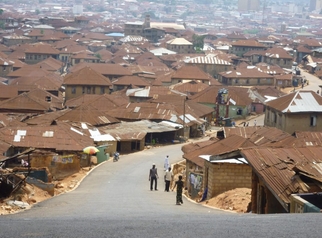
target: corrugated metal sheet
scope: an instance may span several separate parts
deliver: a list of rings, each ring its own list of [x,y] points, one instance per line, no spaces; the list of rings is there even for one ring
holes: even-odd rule
[[[287,133],[274,127],[224,127],[224,129],[226,137],[227,137],[234,134],[237,135],[241,136],[245,138],[249,138],[249,141],[253,143],[253,144],[257,146],[261,146],[263,145],[273,147],[273,146],[278,147],[290,145],[290,146],[297,145],[302,145],[304,146],[306,144],[303,144],[303,140],[298,140],[294,137]]]
[[[182,115],[183,108],[183,104],[179,106],[166,103],[142,102],[140,103],[129,103],[128,105],[109,111],[109,115],[124,120],[142,120],[146,119],[151,120],[166,120],[170,121],[174,123],[183,124],[183,113]],[[185,119],[187,125],[199,123],[202,123],[202,120],[198,118],[198,116],[186,105],[186,121]]]
[[[291,113],[298,112],[322,112],[322,105],[317,102],[313,96],[312,93],[316,93],[314,92],[306,92],[298,91],[295,95],[293,99],[293,101],[291,101],[289,106],[282,111],[283,112],[293,112]]]
[[[111,135],[115,138],[120,141],[139,140],[143,139],[147,133],[158,133],[170,131],[175,131],[182,127],[181,125],[170,123],[172,124],[168,124],[163,122],[158,123],[147,120],[140,120],[142,121],[128,122],[123,122],[116,124],[103,127],[100,127],[100,130],[105,133]]]
[[[313,179],[316,182],[322,182],[321,166],[322,162],[320,155],[322,152],[322,147],[310,147],[306,148],[260,148],[242,149],[241,153],[253,168],[254,170],[272,192],[280,201],[284,203],[284,207],[288,207],[286,204],[290,203],[290,195],[294,193],[305,193],[310,192],[310,183],[305,184],[303,180],[301,180],[300,175]]]
[[[199,157],[205,155],[210,156],[210,160],[215,160],[215,157],[221,154],[229,153],[235,151],[236,151],[248,140],[245,138],[241,137],[237,135],[233,135],[225,139],[217,141],[213,141],[212,143],[208,144],[208,143],[203,147],[184,154],[183,157],[186,159],[195,163],[199,166],[203,166],[203,161],[204,160]]]
[[[204,57],[201,56],[197,57],[184,60],[185,63],[198,64],[207,64],[224,65],[230,65],[232,64],[227,61],[223,60],[216,57]]]
[[[306,146],[322,146],[322,132],[295,132],[295,137],[303,140],[304,141]]]
[[[61,123],[54,126],[34,126],[6,127],[0,130],[0,140],[1,140],[16,147],[31,147],[41,149],[47,149],[59,151],[82,151],[86,146],[93,145],[93,139],[92,139],[66,123]]]
[[[312,91],[298,91],[281,97],[271,101],[267,103],[268,106],[277,110],[285,113],[290,112],[288,113],[307,112],[322,112],[322,97]]]

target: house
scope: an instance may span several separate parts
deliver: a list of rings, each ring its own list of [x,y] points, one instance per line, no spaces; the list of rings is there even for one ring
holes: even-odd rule
[[[62,123],[52,126],[30,126],[8,127],[2,128],[0,131],[0,136],[1,140],[13,146],[7,151],[1,151],[4,152],[9,156],[17,154],[30,148],[34,148],[43,152],[39,154],[32,156],[30,162],[31,167],[47,167],[52,176],[58,179],[68,176],[78,171],[81,166],[83,155],[86,157],[86,155],[82,153],[84,147],[95,144],[90,136],[86,136],[77,128],[71,127],[69,124]]]
[[[203,119],[198,117],[198,116],[193,110],[193,109],[186,105],[184,99],[181,99],[180,105],[178,104],[165,103],[155,102],[154,101],[150,102],[130,103],[126,105],[110,111],[108,114],[120,120],[127,121],[150,120],[157,122],[162,121],[167,121],[170,123],[174,123],[177,125],[184,125],[185,129],[179,128],[178,132],[176,135],[177,137],[182,136],[188,138],[192,132],[192,131],[197,130],[197,127],[203,125],[206,121]]]
[[[166,47],[168,50],[176,52],[180,54],[188,54],[195,53],[195,51],[192,43],[183,38],[177,38],[170,40],[166,42]]]
[[[75,17],[74,21],[77,25],[82,26],[87,25],[89,22],[90,21],[87,17],[83,16],[79,16]]]
[[[125,88],[132,88],[133,86],[136,87],[143,88],[149,86],[151,84],[142,78],[137,76],[132,75],[134,76],[124,76],[114,80],[115,81],[112,81],[114,91],[121,90]]]
[[[252,197],[251,202],[252,212],[259,214],[275,213],[296,212],[294,208],[291,210],[292,196],[294,194],[321,193],[321,171],[318,165],[322,162],[319,156],[322,152],[322,147],[318,146],[303,146],[301,147],[267,148],[245,148],[241,150],[241,155],[247,160],[253,171],[252,176]],[[308,202],[301,208],[302,211],[313,212],[312,205]],[[320,212],[322,202],[318,202],[319,206],[318,212]]]
[[[58,110],[62,109],[62,99],[51,94],[43,90],[39,89],[35,89],[30,91],[29,91],[3,101],[1,101],[0,106],[0,112],[4,112],[27,113],[37,113],[41,114],[46,112]]]
[[[186,28],[182,25],[179,25],[175,23],[165,22],[151,22],[150,18],[150,14],[145,16],[145,21],[127,22],[124,25],[124,36],[135,35],[144,37],[148,39],[152,42],[156,42],[165,35],[165,32],[170,32],[178,35],[178,31],[182,31]]]
[[[1,58],[0,56],[0,77],[6,77],[8,74],[9,73],[13,71],[13,69],[14,61],[4,58]]]
[[[278,47],[272,47],[274,48],[267,49],[264,53],[263,58],[263,62],[264,62],[271,65],[277,65],[283,68],[286,68],[291,69],[293,64],[293,56],[290,55],[287,51],[282,48]]]
[[[81,52],[86,52],[88,51],[86,46],[77,45],[75,44],[71,44],[67,42],[61,42],[61,44],[58,44],[58,42],[56,47],[60,47],[56,49],[58,49],[60,50],[59,59],[60,60],[66,63],[71,64],[71,56],[75,55]]]
[[[32,40],[33,44],[34,43],[39,41],[39,38],[50,35],[51,35],[55,32],[51,29],[37,29],[35,28],[30,31],[25,33],[24,36],[27,37]]]
[[[255,87],[257,86],[253,87],[248,90],[249,94],[249,97],[253,100],[252,105],[251,112],[258,114],[261,114],[265,112],[266,108],[266,102],[270,100],[275,99],[284,95],[286,94],[279,90],[274,87],[268,86],[261,86]]]
[[[99,127],[115,123],[119,123],[120,121],[108,115],[108,111],[107,110],[103,111],[100,110],[90,106],[90,103],[86,103],[88,104],[83,104],[77,107],[72,109],[68,109],[65,113],[59,116],[54,120],[59,121],[66,121],[78,123],[85,123],[91,125],[95,127]]]
[[[233,42],[235,42],[241,40],[247,40],[246,36],[243,33],[235,31],[231,33],[226,36],[227,39]]]
[[[72,98],[77,97],[83,94],[102,94],[109,93],[112,85],[108,78],[105,77],[90,67],[86,66],[86,67],[80,69],[65,76],[63,84],[65,88],[65,99],[66,101]]]
[[[187,184],[188,192],[193,199],[196,198],[198,193],[207,190],[207,200],[229,190],[237,188],[251,188],[251,176],[252,172],[251,168],[243,158],[211,159],[215,154],[218,155],[225,152],[230,151],[243,146],[243,144],[247,142],[247,139],[237,135],[233,135],[223,140],[217,141],[212,141],[212,143],[208,143],[201,147],[201,148],[185,154],[183,156],[186,160],[186,175],[189,179]],[[195,183],[199,183],[199,186]]]
[[[294,87],[294,83],[293,85],[294,79],[294,75],[292,74],[284,74],[280,75],[276,75],[275,78],[276,86],[280,88],[293,87]]]
[[[218,75],[218,81],[223,84],[225,85],[238,86],[248,86],[271,85],[275,85],[275,83],[274,76],[268,74],[260,71],[254,66],[249,66],[246,68],[236,68],[236,70],[221,72]]]
[[[18,94],[22,94],[21,93],[30,91],[31,89],[38,88],[46,91],[59,98],[62,94],[62,88],[61,90],[62,82],[62,78],[59,76],[54,77],[50,74],[46,75],[48,76],[31,77],[27,76],[25,77],[21,77],[10,80],[10,82],[9,86],[12,87],[16,87],[18,91],[17,90]]]
[[[322,114],[322,97],[315,92],[311,91],[303,91],[297,91],[281,97],[271,101],[267,102],[266,107],[264,125],[277,128],[292,134],[296,131],[320,131],[322,128],[322,124],[319,119]]]
[[[149,101],[153,99],[158,99],[161,95],[161,97],[165,95],[167,97],[168,97],[175,94],[177,97],[178,95],[178,93],[172,91],[169,87],[163,86],[148,86],[144,88],[138,88],[128,89],[126,90],[126,94],[129,98],[130,102],[144,102]]]
[[[189,138],[194,138],[199,137],[205,134],[205,130],[207,129],[211,122],[213,117],[214,109],[194,101],[187,99],[185,94],[179,93],[174,93],[172,94],[158,94],[153,97],[149,102],[158,103],[163,103],[171,105],[176,105],[178,114],[188,115],[183,124],[190,124],[189,129],[189,135],[187,132],[184,136],[189,136]],[[196,123],[192,124],[189,122],[192,118],[193,117],[201,119],[202,123]],[[190,115],[191,118],[189,119]]]
[[[190,100],[194,101],[207,106],[211,108],[215,108],[215,111],[213,115],[213,120],[221,117],[235,119],[240,118],[244,118],[250,114],[252,106],[252,100],[249,96],[248,89],[240,87],[233,87],[229,86],[224,88],[223,86],[211,86],[196,94],[189,97]]]
[[[114,95],[108,94],[104,94],[100,95],[94,94],[81,94],[83,95],[68,100],[66,101],[65,106],[68,108],[75,108],[81,105],[86,104],[91,107],[95,108],[101,111],[105,111],[107,112],[111,110],[127,104],[129,103],[129,101],[127,97],[126,98],[121,95],[113,94]]]
[[[59,59],[59,50],[58,50],[54,48],[50,45],[41,43],[37,43],[33,45],[32,45],[26,49],[25,54],[25,62],[28,64],[35,64],[41,61],[50,57],[54,58],[55,59]]]
[[[38,67],[54,73],[58,73],[59,75],[63,73],[63,64],[59,59],[55,59],[51,57],[44,59],[36,64],[34,65],[36,66],[40,66]]]
[[[62,27],[61,26],[60,31],[67,35],[72,35],[80,31],[82,29],[80,28],[69,26],[65,26],[67,27]]]
[[[307,55],[311,55],[313,54],[311,49],[309,49],[305,46],[303,45],[299,45],[296,49],[296,61],[297,63],[301,63],[303,59],[303,57]]]
[[[145,146],[148,146],[158,144],[163,144],[172,143],[176,138],[178,130],[182,129],[181,125],[175,123],[171,123],[162,120],[158,122],[147,120],[142,120],[138,121],[130,122],[123,121],[119,123],[108,125],[100,128],[100,130],[109,134],[114,137],[117,141],[117,145],[116,150],[122,153],[127,153],[131,152],[144,150]]]
[[[185,83],[181,83],[175,84],[170,86],[170,88],[179,92],[186,94],[190,96],[190,95],[194,95],[204,90],[210,86],[201,82],[195,81],[190,81]]]
[[[225,134],[224,139],[217,141],[206,141],[194,146],[189,145],[183,147],[184,157],[187,161],[186,164],[187,178],[194,178],[199,175],[198,182],[202,181],[198,192],[202,192],[207,195],[207,200],[217,195],[228,190],[239,187],[245,187],[252,188],[252,194],[250,206],[252,213],[281,213],[290,212],[291,195],[297,193],[321,192],[319,185],[320,181],[319,177],[320,171],[313,161],[319,161],[314,155],[319,154],[320,147],[312,146],[307,147],[308,143],[301,139],[296,138],[287,133],[275,128],[263,127],[230,127],[225,129]],[[195,180],[190,179],[186,185],[190,194],[193,194],[195,187],[188,183]],[[187,146],[191,149],[186,150]]]
[[[210,76],[199,68],[199,67],[191,65],[185,65],[176,70],[171,76],[171,84],[183,83],[191,81],[201,82],[205,84],[209,85],[210,83],[211,76]]]
[[[34,41],[30,38],[26,36],[16,35],[17,34],[13,34],[11,35],[3,36],[3,44],[6,46],[11,46],[21,44],[28,44],[33,42]]]
[[[87,66],[91,68],[95,71],[101,74],[111,81],[112,81],[120,77],[125,76],[132,75],[131,71],[124,67],[118,64],[97,63],[88,63],[82,62],[84,63],[80,63],[70,68],[70,72],[73,72],[78,71],[78,70]]]
[[[206,56],[201,56],[185,59],[184,61],[186,65],[193,65],[198,67],[203,71],[211,75],[216,78],[219,72],[228,71],[232,70],[233,68],[232,64],[227,61],[220,59],[215,56],[208,55]]]
[[[83,52],[74,53],[70,58],[71,67],[75,65],[83,62],[88,63],[100,63],[100,59],[92,52],[88,51],[81,51]]]
[[[232,43],[232,46],[229,53],[234,54],[240,57],[244,57],[242,56],[249,51],[254,51],[252,50],[260,51],[264,51],[266,50],[266,46],[253,39],[248,39],[244,40],[237,40],[237,41]]]

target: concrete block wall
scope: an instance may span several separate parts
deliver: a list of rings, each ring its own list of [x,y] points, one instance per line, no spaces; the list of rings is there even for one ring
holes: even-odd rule
[[[208,178],[208,190],[207,199],[211,198],[226,191],[231,190],[237,188],[251,188],[251,178],[252,170],[250,166],[245,164],[218,163],[212,164],[210,162],[206,162],[209,169]]]

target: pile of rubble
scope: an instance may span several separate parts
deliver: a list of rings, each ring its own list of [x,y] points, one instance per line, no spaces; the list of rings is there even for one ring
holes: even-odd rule
[[[4,215],[16,213],[22,211],[31,207],[35,204],[48,199],[52,197],[72,190],[77,187],[77,185],[87,174],[91,168],[82,168],[79,172],[67,177],[60,181],[53,181],[54,187],[54,192],[53,196],[46,191],[43,190],[34,185],[30,184],[26,182],[18,189],[11,194],[11,196],[4,199],[0,199],[0,215]]]

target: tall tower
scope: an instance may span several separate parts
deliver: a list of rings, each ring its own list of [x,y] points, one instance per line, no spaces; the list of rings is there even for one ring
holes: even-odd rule
[[[322,0],[310,0],[309,9],[309,11],[313,11],[318,10],[322,8]]]
[[[282,33],[286,31],[286,24],[284,21],[281,25],[281,29],[280,29]]]
[[[83,5],[82,0],[74,0],[73,9],[73,14],[75,15],[79,15],[83,14]]]
[[[144,21],[145,28],[150,28],[150,15],[146,15],[145,18],[145,23]]]

